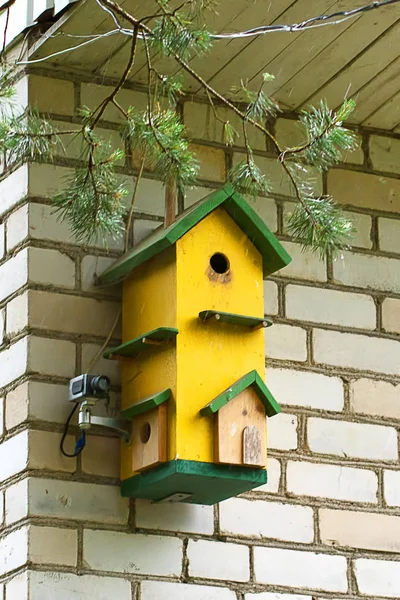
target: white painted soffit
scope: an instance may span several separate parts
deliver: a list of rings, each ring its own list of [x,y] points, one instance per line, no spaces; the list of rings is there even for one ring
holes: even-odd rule
[[[74,3],[78,0],[17,0],[10,8],[9,20],[7,28],[7,45],[12,42],[29,27],[31,27],[46,14],[50,13],[53,17],[56,16],[69,5]],[[0,39],[3,39],[3,34],[6,24],[6,12],[0,16]]]

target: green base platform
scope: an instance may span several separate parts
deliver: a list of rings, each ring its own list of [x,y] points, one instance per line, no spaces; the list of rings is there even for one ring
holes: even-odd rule
[[[150,499],[154,501],[178,501],[195,504],[212,505],[229,498],[233,497],[267,483],[267,472],[263,469],[181,460],[173,460],[123,481],[121,487],[122,496],[146,499]]]

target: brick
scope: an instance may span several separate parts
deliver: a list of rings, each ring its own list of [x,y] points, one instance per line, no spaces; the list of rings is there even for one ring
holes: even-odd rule
[[[400,472],[396,471],[386,470],[384,473],[384,497],[386,502],[388,506],[400,506]]]
[[[337,465],[319,464],[307,462],[289,461],[287,468],[287,490],[291,493],[303,496],[319,497],[345,501],[377,503],[377,477],[375,473],[368,470],[345,467]]]
[[[63,456],[60,450],[60,434],[57,432],[34,430],[29,432],[29,452],[28,469],[59,471],[73,473],[76,469],[76,459]],[[68,452],[72,453],[75,445],[75,436],[68,435],[65,441],[65,447]]]
[[[347,368],[366,370],[381,373],[396,374],[400,374],[400,345],[397,341],[355,334],[341,333],[332,331],[314,330],[313,334],[314,338],[314,358],[316,362],[326,364]]]
[[[236,600],[236,593],[225,588],[199,585],[189,585],[178,583],[155,581],[143,581],[141,584],[141,600],[158,600],[172,598],[175,600]]]
[[[5,254],[5,225],[3,222],[0,226],[0,258],[3,258]]]
[[[250,206],[260,217],[272,232],[276,232],[278,227],[277,218],[277,209],[275,201],[271,198],[263,197],[257,197],[254,201],[250,200]]]
[[[274,585],[280,585],[290,587],[305,587],[311,589],[338,592],[347,592],[347,562],[345,557],[312,552],[254,547],[254,565],[256,582]]]
[[[120,311],[120,303],[68,295],[31,290],[29,294],[29,316],[30,326],[39,329],[71,333],[80,335],[85,334],[102,336],[106,337],[115,323],[116,318]],[[118,326],[115,331],[116,336],[121,335]]]
[[[343,410],[344,402],[344,394],[343,383],[341,379],[337,377],[331,377],[317,373],[284,369],[268,368],[266,378],[267,385],[280,404],[294,406],[302,406],[310,408],[339,411]]]
[[[306,332],[303,328],[288,325],[278,324],[274,324],[274,326],[265,330],[265,353],[267,357],[275,358],[285,360],[291,360],[303,362],[307,360],[307,339]]]
[[[29,102],[32,107],[37,108],[40,112],[67,115],[74,115],[74,84],[70,81],[34,75],[29,75]]]
[[[189,576],[210,579],[236,581],[248,581],[250,576],[249,563],[249,550],[246,546],[237,544],[201,540],[197,541],[190,540],[188,546],[187,552],[189,564]]]
[[[268,158],[261,156],[255,155],[254,160],[257,166],[266,177],[270,184],[271,192],[277,194],[289,197],[295,197],[295,192],[290,180],[279,161],[274,158]],[[305,176],[309,178],[312,183],[312,187],[315,194],[320,195],[323,189],[321,173],[312,167],[307,167]],[[233,156],[233,165],[237,164],[246,160],[246,154],[235,152]]]
[[[4,432],[4,415],[5,411],[4,406],[5,401],[3,397],[1,397],[0,400],[0,437],[3,436]]]
[[[373,299],[369,296],[303,286],[288,285],[286,289],[286,316],[290,319],[296,319],[311,322],[352,327],[372,330],[376,328],[376,308]]]
[[[136,218],[133,223],[133,237],[134,245],[138,244],[145,239],[156,229],[161,226],[162,226],[162,222],[158,221],[148,220],[144,220]]]
[[[25,164],[9,175],[5,179],[0,182],[0,217],[8,211],[27,196],[28,190],[28,166]]]
[[[277,315],[279,310],[278,299],[278,288],[277,284],[271,281],[263,281],[264,297],[264,314],[268,316]]]
[[[14,600],[16,597],[19,600],[28,600],[28,576],[27,572],[23,572],[12,578],[13,579],[8,580],[5,589],[5,600]]]
[[[28,357],[28,345],[27,338],[23,338],[8,348],[0,352],[0,387],[3,387],[19,377],[26,372]]]
[[[193,186],[195,187],[187,188],[184,191],[184,205],[185,209],[199,201],[202,200],[216,190],[212,187]]]
[[[384,329],[389,332],[396,333],[400,333],[400,300],[388,298],[383,301],[382,306],[382,324]]]
[[[390,418],[400,419],[400,386],[389,382],[363,378],[350,382],[350,402],[351,410],[356,413],[368,414]]]
[[[116,572],[168,576],[180,576],[182,568],[182,540],[177,538],[145,535],[96,530],[85,530],[83,544],[83,558],[86,568]],[[113,548],[113,553],[109,552],[109,548]]]
[[[31,478],[28,483],[29,515],[39,517],[70,519],[78,521],[91,522],[98,522],[104,524],[126,524],[128,516],[128,500],[120,496],[119,486],[110,486],[70,481],[63,481],[47,479]]]
[[[301,144],[307,141],[307,134],[302,124],[296,119],[277,118],[275,125],[275,137],[282,148],[290,148]]]
[[[369,152],[373,167],[376,170],[387,172],[391,172],[399,174],[400,170],[398,158],[400,154],[400,141],[397,139],[381,136],[371,135],[369,141]]]
[[[67,222],[61,220],[59,214],[56,213],[53,205],[49,205],[34,203],[29,204],[29,227],[28,232],[30,238],[55,241],[69,244],[74,243],[72,232]]]
[[[212,535],[214,531],[214,512],[212,506],[195,505],[185,504],[174,504],[172,503],[163,505],[152,503],[146,500],[136,500],[136,523],[137,527],[147,529],[171,531],[193,533],[197,534]]]
[[[28,533],[26,526],[18,530],[14,531],[0,539],[0,574],[5,574],[22,566],[27,562],[28,554],[28,541],[27,537]]]
[[[8,303],[6,309],[7,315],[6,328],[6,332],[11,338],[28,327],[28,292],[26,292],[16,297]]]
[[[194,154],[200,165],[200,169],[198,173],[198,178],[209,181],[218,182],[225,182],[226,178],[225,151],[221,149],[210,146],[206,146],[197,144],[191,144],[190,149]]]
[[[65,423],[71,408],[67,402],[68,394],[68,386],[62,385],[30,381],[22,384],[7,394],[6,399],[6,427],[8,430],[13,428],[28,420],[35,420],[60,423]]]
[[[215,118],[214,112],[209,103],[184,102],[184,121],[187,132],[191,138],[212,141],[222,144],[226,142],[223,130],[223,122]],[[236,146],[244,146],[241,119],[230,110],[223,107],[214,107],[219,118],[230,123],[237,133],[234,144]],[[266,145],[264,133],[250,126],[247,133],[250,146],[254,149],[265,150]]]
[[[5,315],[6,313],[5,309],[1,309],[0,312],[0,344],[3,344],[4,340],[5,319]]]
[[[45,284],[60,287],[72,289],[75,287],[75,262],[67,255],[56,250],[52,250],[40,248],[29,248],[29,278],[30,282]]]
[[[372,247],[371,232],[372,224],[372,220],[370,216],[361,213],[349,212],[345,212],[345,216],[351,220],[356,230],[351,240],[351,246],[363,248],[367,248],[368,249]]]
[[[12,213],[7,220],[7,251],[11,250],[26,239],[28,235],[28,204],[26,204]]]
[[[354,423],[342,421],[318,418],[309,418],[307,426],[307,437],[310,450],[317,453],[335,455],[344,457],[361,458],[369,460],[398,460],[398,445],[396,428],[378,425]]]
[[[383,596],[393,598],[400,598],[399,562],[393,561],[389,561],[362,559],[358,559],[354,561],[355,566],[354,568],[358,589],[361,594],[373,597],[378,597]]]
[[[82,290],[91,292],[92,293],[99,293],[121,297],[121,286],[118,284],[113,286],[101,287],[96,286],[97,277],[115,262],[114,258],[101,257],[97,256],[86,255],[82,260],[81,267],[81,282]]]
[[[311,596],[298,595],[273,593],[264,592],[266,593],[254,594],[245,594],[245,600],[313,600]]]
[[[282,450],[292,450],[297,448],[297,429],[298,421],[295,415],[285,413],[281,413],[268,420],[268,448]]]
[[[278,272],[278,276],[311,281],[323,282],[327,280],[326,267],[326,260],[321,260],[313,253],[309,252],[304,252],[299,244],[291,242],[284,242],[284,247],[288,252],[293,261],[282,270]]]
[[[51,375],[55,375],[61,377],[72,378],[75,374],[75,346],[73,342],[49,338],[44,338],[29,336],[29,354],[28,369],[36,373]]]
[[[29,560],[35,564],[50,564],[70,566],[76,566],[77,562],[78,541],[77,536],[77,531],[72,529],[49,527],[30,526],[29,531]]]
[[[69,573],[43,572],[35,571],[29,573],[30,593],[29,600],[66,600],[91,600],[91,598],[98,600],[109,600],[113,598],[120,600],[131,600],[132,596],[131,587],[131,583],[123,578],[107,577],[99,577],[87,575],[81,575],[79,576]]]
[[[1,443],[0,446],[0,481],[2,482],[26,469],[28,462],[28,434],[26,431],[18,434]]]
[[[379,239],[379,243],[380,249],[384,251],[396,253],[400,253],[400,220],[394,219],[378,218]]]
[[[6,525],[10,525],[24,519],[28,514],[28,479],[24,479],[8,487],[5,492],[5,521]]]
[[[156,180],[143,178],[140,182],[135,201],[135,212],[154,215],[162,217],[164,216],[165,195],[165,188],[162,182]]]
[[[336,547],[346,547],[387,552],[399,552],[400,548],[400,517],[374,513],[323,509],[319,510],[320,535],[322,543]]]
[[[312,543],[314,538],[313,513],[312,508],[274,502],[258,501],[250,501],[236,498],[232,498],[220,504],[220,525],[221,533],[229,535],[272,539],[305,543]]]
[[[119,478],[120,474],[120,440],[115,438],[95,436],[91,435],[87,436],[85,450],[82,454],[82,470],[86,473],[94,475],[99,475],[107,477]]]
[[[23,249],[14,256],[5,262],[0,267],[0,301],[6,298],[13,293],[26,284],[28,279],[28,249]]]
[[[378,256],[360,255],[355,253],[343,252],[342,257],[334,261],[333,266],[334,277],[335,281],[343,284],[362,288],[396,292],[400,292],[400,263],[397,259]]]
[[[62,190],[65,186],[70,177],[74,175],[74,170],[70,168],[51,165],[52,164],[45,164],[33,163],[29,165],[29,192],[31,196],[38,197],[45,197],[52,198]]]
[[[379,210],[391,212],[400,212],[400,181],[389,177],[385,177],[353,171],[337,169],[333,169],[328,172],[328,193],[340,204],[363,208],[374,209],[379,208]]]
[[[0,494],[0,527],[2,527],[4,523],[4,508],[5,510],[4,501],[4,494],[2,491]],[[0,596],[1,598],[1,594]]]
[[[81,86],[81,102],[82,106],[87,106],[93,110],[113,91],[113,87],[101,85],[83,83]],[[118,101],[123,108],[127,109],[131,106],[134,106],[136,110],[142,111],[147,108],[147,94],[129,89],[122,89],[118,95]],[[110,121],[118,122],[125,119],[120,111],[114,105],[110,104],[106,108],[103,119]]]
[[[281,473],[281,467],[280,463],[277,459],[269,457],[267,461],[267,472],[268,480],[267,484],[260,486],[254,490],[255,492],[276,493],[278,492],[279,488]]]
[[[111,380],[113,385],[119,384],[121,380],[120,373],[120,366],[117,361],[108,360],[103,358],[103,351],[93,367],[100,373],[108,376]],[[101,348],[101,345],[93,344],[82,344],[82,372],[86,372],[92,360]]]

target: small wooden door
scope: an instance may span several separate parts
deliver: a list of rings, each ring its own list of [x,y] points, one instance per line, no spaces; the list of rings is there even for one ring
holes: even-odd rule
[[[132,449],[133,453],[133,471],[138,472],[157,465],[167,460],[167,404],[165,403],[158,407],[134,418],[133,421]]]
[[[267,429],[265,408],[255,391],[249,387],[238,395],[219,410],[215,417],[214,441],[215,445],[215,461],[219,463],[258,467],[265,467],[267,456]]]

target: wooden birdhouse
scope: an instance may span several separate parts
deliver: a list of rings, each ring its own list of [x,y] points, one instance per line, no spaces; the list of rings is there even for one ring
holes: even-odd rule
[[[122,257],[100,277],[102,285],[123,280],[123,344],[107,351],[106,357],[122,360],[122,416],[133,421],[132,443],[122,445],[121,474],[123,495],[160,501],[181,501],[203,504],[212,504],[267,483],[267,418],[279,412],[280,408],[265,384],[264,328],[272,323],[264,316],[263,278],[287,265],[291,259],[279,242],[245,200],[228,185],[189,208],[168,228],[160,228]]]

